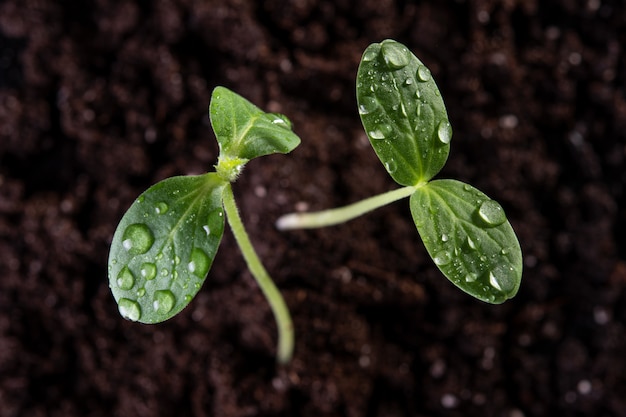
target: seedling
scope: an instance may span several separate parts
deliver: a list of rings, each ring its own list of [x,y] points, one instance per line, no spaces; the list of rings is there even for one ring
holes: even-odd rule
[[[213,262],[224,231],[224,213],[249,268],[267,299],[276,319],[279,336],[277,352],[278,362],[287,363],[292,355],[294,340],[291,317],[283,299],[255,252],[238,212],[231,186],[250,159],[276,153],[288,153],[300,144],[300,139],[292,132],[290,121],[283,115],[264,112],[242,97],[223,87],[217,87],[213,92],[209,109],[210,118],[219,146],[219,156],[215,171],[196,176],[179,176],[166,179],[154,185],[138,197],[122,218],[113,237],[108,262],[109,285],[123,317],[144,323],[158,323],[173,317],[189,304],[201,287]]]
[[[483,301],[494,304],[501,303],[515,295],[520,285],[522,270],[522,257],[520,245],[501,205],[470,185],[459,181],[447,179],[432,180],[444,165],[448,157],[452,135],[452,130],[441,95],[427,67],[403,45],[393,40],[386,40],[369,46],[362,56],[357,77],[357,102],[362,123],[372,146],[387,171],[395,181],[404,187],[343,207],[314,213],[293,213],[281,217],[276,224],[279,229],[315,228],[341,223],[403,198],[410,197],[410,210],[416,227],[431,258],[444,275],[461,290]]]

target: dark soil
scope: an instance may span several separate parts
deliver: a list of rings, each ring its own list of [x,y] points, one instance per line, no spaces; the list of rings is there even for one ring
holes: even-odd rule
[[[390,416],[626,416],[626,8],[621,0],[430,0],[228,1],[186,0],[107,0],[67,2],[48,0],[5,0],[0,5],[0,407],[1,416]],[[449,162],[439,176],[467,181],[502,202],[520,239],[525,257],[524,281],[516,298],[499,306],[486,305],[460,292],[439,273],[420,242],[405,201],[400,202],[338,227],[281,234],[273,227],[278,215],[298,209],[315,210],[346,204],[396,187],[368,145],[356,109],[354,88],[357,65],[364,47],[387,37],[403,42],[431,68],[445,99],[455,133]],[[217,147],[205,113],[213,87],[226,85],[265,109],[288,114],[303,144],[291,154],[266,157],[250,162],[234,189],[252,239],[292,310],[297,336],[295,359],[286,367],[275,366],[276,328],[269,309],[228,232],[201,293],[178,317],[160,325],[142,325],[122,320],[108,288],[106,259],[110,240],[121,215],[143,189],[170,175],[203,173],[215,164]]]

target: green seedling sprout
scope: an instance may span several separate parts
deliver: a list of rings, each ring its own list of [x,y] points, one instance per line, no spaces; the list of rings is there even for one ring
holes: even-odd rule
[[[446,179],[432,180],[445,164],[449,153],[452,131],[441,95],[427,67],[403,45],[392,39],[370,45],[365,51],[359,66],[356,85],[358,108],[362,123],[372,146],[387,171],[395,181],[403,187],[344,207],[313,213],[294,213],[282,216],[276,224],[281,230],[322,227],[342,223],[387,204],[410,196],[410,209],[415,225],[429,254],[442,273],[457,287],[480,300],[495,304],[501,303],[517,294],[522,274],[522,257],[520,245],[501,205],[470,185],[459,181]]]
[[[219,156],[215,171],[196,176],[179,176],[166,179],[154,185],[138,197],[122,218],[112,240],[108,264],[109,285],[118,305],[121,315],[130,320],[145,323],[159,323],[173,317],[189,304],[201,287],[211,266],[223,235],[226,217],[247,264],[270,305],[277,323],[278,333],[277,359],[281,363],[287,363],[292,356],[294,341],[292,321],[283,298],[257,256],[240,217],[231,186],[249,160],[261,156],[277,153],[288,153],[300,144],[300,139],[292,132],[290,121],[283,115],[264,112],[242,97],[223,87],[217,87],[213,92],[209,109],[210,120],[219,144]]]

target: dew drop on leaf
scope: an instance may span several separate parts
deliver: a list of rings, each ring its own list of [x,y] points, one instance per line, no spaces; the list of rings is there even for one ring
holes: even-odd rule
[[[374,97],[370,96],[365,96],[361,98],[359,106],[359,113],[362,114],[368,114],[376,110],[379,106],[378,100]]]
[[[449,264],[451,261],[451,256],[450,252],[445,251],[441,251],[436,254],[433,258],[434,261],[436,265],[440,266]]]
[[[164,214],[168,211],[169,207],[166,202],[159,202],[161,203],[157,203],[155,207],[155,212],[158,214]]]
[[[386,64],[390,69],[395,70],[400,69],[404,67],[409,64],[409,59],[408,50],[402,45],[393,41],[388,42],[383,42],[381,48],[382,55],[384,60]]]
[[[377,130],[370,131],[369,134],[370,138],[377,140],[381,140],[386,138],[385,137],[383,133],[381,131],[377,129]]]
[[[472,250],[476,250],[476,244],[472,238],[468,236],[467,239],[467,243],[468,247]]]
[[[497,290],[502,292],[507,293],[514,289],[516,285],[517,281],[517,277],[512,267],[503,265],[497,265],[493,270],[489,272],[489,284]]]
[[[159,314],[166,314],[171,311],[175,304],[175,297],[173,293],[169,290],[157,290],[154,295],[153,306],[154,310]]]
[[[140,271],[141,276],[147,280],[151,280],[155,278],[156,276],[156,272],[157,270],[156,265],[150,262],[147,262],[142,264]]]
[[[452,135],[452,130],[451,126],[449,122],[444,120],[444,121],[440,122],[438,128],[437,132],[438,138],[439,139],[441,143],[446,144],[450,143]]]
[[[408,117],[408,116],[405,105],[401,101],[400,106],[400,110],[403,117]]]
[[[130,290],[134,286],[135,280],[134,276],[127,266],[123,267],[118,274],[117,281],[117,285],[120,289],[125,290]]]
[[[154,242],[154,237],[150,229],[145,224],[130,224],[123,233],[122,242],[123,247],[131,254],[136,255],[146,253],[152,246]]]
[[[211,231],[210,232],[210,227],[208,225],[204,225],[203,228],[203,229],[205,232],[207,236],[209,236]]]
[[[145,288],[142,287],[137,290],[137,297],[142,297],[144,296],[146,292]]]
[[[390,160],[386,162],[385,163],[385,167],[387,171],[391,174],[395,172],[397,168],[397,165],[395,161],[394,160]]]
[[[208,272],[210,265],[210,260],[206,253],[202,249],[194,248],[191,253],[191,259],[187,266],[188,270],[197,276],[202,279],[205,277]]]
[[[426,82],[430,80],[431,79],[431,75],[430,71],[426,66],[422,65],[420,65],[417,70],[416,75],[417,79],[422,82]]]
[[[478,214],[480,218],[487,226],[494,227],[500,225],[506,221],[506,216],[500,204],[494,200],[486,200],[481,203],[478,210]]]
[[[132,321],[136,321],[140,319],[141,315],[141,309],[138,303],[132,300],[125,298],[121,298],[118,302],[118,309],[121,316],[127,319]]]
[[[465,281],[468,282],[474,282],[478,278],[478,274],[474,273],[468,273],[465,278]]]

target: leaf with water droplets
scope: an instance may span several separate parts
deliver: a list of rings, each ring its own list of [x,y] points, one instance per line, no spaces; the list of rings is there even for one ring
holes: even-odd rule
[[[156,323],[169,319],[182,310],[195,295],[204,281],[213,261],[223,234],[224,222],[222,203],[222,193],[226,183],[215,172],[199,176],[185,176],[169,178],[154,185],[141,195],[131,206],[123,217],[114,235],[109,256],[109,285],[118,304],[121,315],[127,319],[144,323]]]
[[[473,187],[455,180],[436,180],[418,188],[410,199],[410,206],[413,218],[425,246],[435,263],[447,278],[462,290],[483,301],[495,304],[502,303],[516,294],[520,284],[522,272],[522,257],[520,245],[501,205]]]
[[[442,98],[428,68],[403,45],[392,39],[370,45],[364,52],[357,76],[357,97],[359,113],[365,130],[376,153],[384,166],[388,167],[391,162],[397,167],[393,172],[388,171],[394,180],[402,185],[416,185],[428,181],[440,171],[448,157],[452,131]]]
[[[300,144],[300,138],[291,130],[291,122],[284,115],[265,112],[241,96],[223,87],[216,87],[213,92],[209,109],[210,120],[220,147],[220,158],[235,158],[249,160],[261,156],[276,153],[288,153]]]

